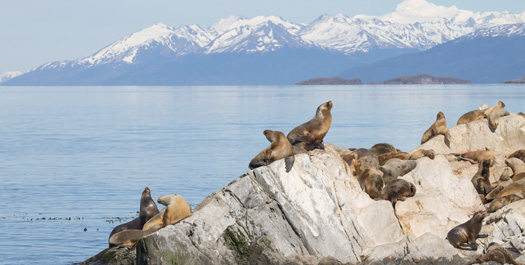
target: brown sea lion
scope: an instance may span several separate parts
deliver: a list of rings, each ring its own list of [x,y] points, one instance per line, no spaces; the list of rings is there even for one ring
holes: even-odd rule
[[[513,172],[513,174],[511,178],[514,182],[525,178],[525,162],[515,157],[510,157],[505,160],[505,162],[508,166],[512,168]]]
[[[521,112],[516,113],[520,116],[521,116],[525,118],[525,113]]]
[[[358,179],[362,189],[373,199],[383,199],[382,191],[384,186],[383,178],[382,177],[383,173],[375,167],[366,168],[359,176]]]
[[[168,195],[162,196],[158,198],[158,202],[166,206],[164,209],[152,218],[144,225],[143,230],[147,230],[152,227],[160,224],[162,229],[165,226],[174,224],[179,221],[190,216],[191,216],[191,207],[185,199],[179,195],[175,194],[173,195]]]
[[[508,158],[510,158],[514,157],[519,159],[525,162],[525,149],[520,149],[522,150],[518,150],[509,155]]]
[[[391,152],[383,154],[378,155],[377,157],[380,165],[383,165],[391,159],[395,158],[403,160],[407,160],[409,158],[410,154],[400,151],[394,151],[396,152]]]
[[[124,230],[117,233],[116,233],[109,238],[109,244],[112,245],[119,245],[129,247],[133,246],[141,238],[157,231],[161,229],[161,225],[156,225],[146,230],[138,229],[134,229]]]
[[[387,186],[395,180],[400,176],[402,176],[406,174],[412,170],[417,166],[417,162],[413,160],[402,160],[395,158],[389,159],[389,161],[379,168],[383,173],[383,178],[384,182]]]
[[[389,153],[391,152],[395,152],[399,151],[392,145],[387,143],[380,143],[376,144],[369,149],[371,151],[377,156],[383,154]]]
[[[263,150],[256,156],[250,161],[249,168],[252,169],[262,166],[270,164],[277,160],[285,158],[286,173],[292,169],[294,160],[292,146],[285,136],[282,132],[278,131],[265,130],[263,133],[266,137],[271,143],[271,145]]]
[[[483,119],[485,118],[484,111],[482,110],[472,110],[474,111],[470,111],[462,115],[458,120],[457,125],[464,124],[474,121],[478,120]]]
[[[447,129],[446,120],[444,114],[440,110],[437,115],[436,120],[424,133],[422,137],[421,144],[423,144],[435,136],[440,135],[444,135],[445,139],[445,144],[450,147],[450,143],[447,134]]]
[[[492,189],[492,191],[488,193],[485,197],[485,202],[489,202],[496,198],[499,192],[501,192],[505,187],[509,185],[513,182],[511,178],[513,174],[513,170],[509,167],[505,167],[498,181],[497,182],[496,187]]]
[[[489,215],[488,213],[480,212],[476,212],[471,219],[466,222],[455,227],[449,231],[446,238],[450,243],[453,247],[468,250],[477,250],[476,238],[479,237],[479,233],[482,226],[482,222],[485,217]]]
[[[509,252],[505,248],[500,245],[496,243],[492,242],[488,246],[483,255],[479,257],[468,262],[468,264],[474,264],[479,263],[479,264],[491,261],[493,261],[497,262],[501,264],[507,264],[522,265],[519,263],[511,257]]]
[[[385,186],[382,192],[383,194],[383,199],[388,200],[394,205],[398,201],[404,201],[408,197],[413,197],[416,192],[416,188],[414,184],[406,181],[402,179],[397,179]]]
[[[460,155],[460,157],[473,160],[474,161],[479,162],[483,160],[488,159],[491,161],[489,166],[493,166],[495,161],[495,155],[493,151],[489,150],[478,150],[476,151],[470,151]]]
[[[510,115],[510,114],[505,108],[504,110],[505,104],[499,100],[498,104],[484,111],[484,116],[488,119],[489,127],[493,133],[497,127],[498,123],[498,119],[501,117]]]
[[[492,187],[489,179],[490,175],[490,160],[487,159],[483,159],[479,164],[477,173],[473,176],[471,180],[476,190],[482,199],[482,201],[484,200],[486,195],[492,190]]]
[[[142,193],[140,203],[139,216],[136,218],[126,223],[120,225],[114,228],[110,234],[108,240],[115,234],[122,231],[132,229],[137,229],[141,230],[146,222],[154,216],[159,213],[159,211],[155,203],[152,199],[150,190],[147,186]],[[109,247],[116,246],[110,242],[109,242]]]
[[[515,181],[502,189],[502,191],[500,191],[496,197],[501,197],[506,196],[512,194],[519,193],[517,192],[525,191],[525,179],[520,179],[522,180]]]
[[[309,121],[298,126],[292,130],[288,133],[287,138],[292,145],[297,145],[301,147],[306,150],[310,150],[318,148],[324,149],[323,139],[327,133],[331,125],[332,118],[331,111],[333,105],[331,101],[329,101],[322,104],[317,108],[315,116]]]
[[[492,201],[487,208],[487,211],[490,213],[494,212],[500,209],[505,206],[510,204],[513,202],[524,199],[525,197],[525,191],[521,191],[521,192],[500,197],[497,198]]]
[[[435,154],[434,150],[430,149],[428,150],[424,149],[420,149],[411,153],[409,157],[408,156],[408,160],[416,160],[423,157],[430,157],[428,158],[433,159],[435,158]]]
[[[344,156],[343,155],[343,159],[353,168],[353,172],[352,172],[354,176],[359,176],[362,172],[368,168],[374,167],[375,168],[379,168],[379,162],[376,156],[373,152],[368,149],[363,148],[359,148]]]

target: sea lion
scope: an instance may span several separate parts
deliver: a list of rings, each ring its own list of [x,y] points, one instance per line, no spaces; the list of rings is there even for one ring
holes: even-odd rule
[[[440,135],[444,135],[445,139],[445,144],[450,147],[450,143],[447,134],[447,129],[446,120],[444,114],[440,110],[437,115],[436,120],[424,133],[422,137],[421,144],[423,144],[435,136]]]
[[[392,145],[387,143],[380,143],[376,144],[369,149],[371,151],[377,156],[383,154],[389,153],[391,152],[395,152],[399,151]]]
[[[391,152],[383,154],[378,155],[377,157],[380,165],[383,165],[391,159],[395,158],[403,160],[407,160],[409,158],[410,154],[400,151],[394,151],[396,152]]]
[[[496,197],[502,197],[508,195],[517,193],[523,191],[525,191],[525,179],[520,179],[522,180],[515,181],[502,189],[502,191],[500,191]]]
[[[122,231],[132,229],[142,229],[145,223],[149,220],[154,216],[159,213],[159,211],[155,203],[152,199],[150,190],[147,186],[142,193],[140,203],[139,216],[136,218],[126,223],[120,225],[114,228],[110,234],[108,240],[115,234]],[[115,246],[109,242],[109,247]]]
[[[505,104],[499,100],[498,104],[486,110],[485,110],[484,114],[487,119],[488,119],[489,127],[492,132],[494,132],[497,127],[498,123],[498,119],[501,117],[510,115],[510,114],[505,108],[504,110]]]
[[[512,168],[513,172],[513,174],[511,178],[514,182],[525,178],[525,162],[515,157],[510,157],[505,160],[505,162],[508,166]]]
[[[492,189],[492,187],[489,179],[490,175],[490,160],[486,159],[485,159],[480,162],[478,166],[478,170],[471,180],[476,190],[482,199],[482,202],[485,198],[485,194],[486,196]]]
[[[435,158],[435,154],[434,150],[430,149],[429,150],[423,149],[419,149],[410,154],[410,156],[406,159],[411,160],[416,160],[423,157],[428,157],[433,160]]]
[[[287,138],[292,145],[297,145],[301,147],[306,150],[310,150],[318,148],[324,149],[323,139],[327,133],[331,125],[332,118],[331,111],[333,104],[331,101],[329,101],[322,104],[317,108],[315,116],[309,121],[298,126],[292,130],[288,133]]]
[[[498,210],[507,205],[511,204],[511,203],[525,198],[525,191],[521,191],[521,192],[500,197],[497,198],[492,201],[487,208],[487,211],[490,213],[494,212]]]
[[[382,177],[383,173],[375,167],[366,168],[359,176],[358,180],[362,189],[373,199],[382,199],[383,197],[382,191],[384,186],[383,178]]]
[[[460,155],[458,155],[462,158],[466,159],[470,159],[474,161],[479,162],[486,159],[490,160],[490,166],[493,166],[495,161],[495,155],[493,151],[489,150],[478,150],[476,151],[470,151]]]
[[[379,168],[379,162],[376,156],[373,152],[368,149],[363,148],[359,148],[348,154],[343,156],[343,159],[353,168],[353,172],[352,172],[354,176],[358,176],[368,168],[374,167],[375,168]]]
[[[497,182],[496,187],[491,190],[485,197],[485,202],[489,202],[497,197],[498,193],[502,191],[503,189],[504,188],[513,182],[511,178],[513,174],[513,172],[511,168],[506,166],[500,176],[499,180]]]
[[[279,131],[264,130],[263,134],[265,135],[267,139],[271,142],[271,145],[263,150],[256,156],[250,161],[249,168],[252,169],[262,166],[270,164],[277,160],[285,158],[285,162],[286,172],[288,172],[292,169],[294,160],[292,146],[283,133]]]
[[[520,116],[521,116],[525,118],[525,113],[521,112],[516,113]]]
[[[112,245],[119,245],[129,247],[133,246],[135,244],[143,237],[153,233],[161,229],[161,225],[157,224],[156,226],[151,227],[146,230],[138,229],[134,229],[124,230],[117,233],[116,233],[109,238],[109,244]]]
[[[483,255],[479,257],[468,262],[468,264],[474,264],[478,263],[480,264],[486,262],[493,261],[497,262],[501,264],[507,264],[522,265],[519,263],[511,257],[509,252],[505,248],[500,245],[496,243],[492,242],[488,246],[485,250]]]
[[[387,186],[395,180],[400,176],[402,176],[406,174],[412,170],[417,166],[417,162],[412,160],[401,160],[396,158],[392,158],[382,166],[378,168],[383,172],[383,178],[384,182]]]
[[[508,158],[510,158],[514,157],[519,159],[525,162],[525,149],[520,149],[522,150],[518,150],[509,155]]]
[[[449,231],[446,238],[450,243],[453,247],[468,250],[468,249],[464,247],[468,247],[472,250],[477,250],[477,245],[475,241],[478,236],[482,226],[482,222],[485,217],[490,214],[483,212],[476,212],[471,219],[466,222],[455,227]]]
[[[462,124],[466,124],[470,122],[478,120],[483,119],[485,118],[484,111],[482,110],[473,110],[464,114],[458,119],[457,124],[458,125]]]
[[[185,199],[180,195],[175,194],[173,195],[167,195],[159,197],[157,201],[162,204],[167,206],[162,210],[144,225],[143,230],[147,230],[152,227],[158,225],[162,228],[168,225],[172,225],[185,218],[191,216],[191,207]]]
[[[408,197],[413,197],[416,192],[416,188],[414,184],[406,181],[402,179],[396,179],[385,186],[382,192],[383,194],[383,199],[388,200],[394,205],[398,200],[403,201]]]

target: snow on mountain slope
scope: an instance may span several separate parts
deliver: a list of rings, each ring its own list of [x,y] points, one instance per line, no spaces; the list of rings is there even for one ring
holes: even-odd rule
[[[19,71],[12,71],[8,72],[0,73],[0,83],[7,81],[18,76],[22,75],[25,72]]]
[[[212,41],[207,49],[206,53],[220,53],[243,52],[251,53],[256,52],[271,52],[284,46],[295,47],[307,47],[312,45],[302,39],[297,34],[302,27],[296,24],[286,21],[279,17],[273,16],[259,16],[251,19],[245,19],[237,17],[230,17],[210,26],[209,31],[219,35],[216,39]]]
[[[422,0],[405,0],[397,6],[396,10],[383,16],[358,15],[350,18],[342,14],[321,16],[310,24],[296,24],[275,16],[259,16],[248,19],[235,16],[231,16],[220,20],[206,29],[196,25],[182,26],[176,29],[163,24],[157,24],[137,32],[110,45],[90,56],[73,61],[66,61],[49,63],[40,67],[49,69],[70,66],[86,68],[104,64],[132,65],[146,61],[158,60],[158,56],[165,58],[194,54],[239,53],[273,52],[284,47],[319,48],[351,54],[357,52],[368,52],[373,50],[398,48],[426,50],[443,43],[473,32],[477,29],[509,24],[525,23],[525,12],[521,14],[512,14],[508,12],[486,12],[482,13],[459,9],[455,6],[447,7],[441,6]],[[157,57],[151,59],[154,53]]]

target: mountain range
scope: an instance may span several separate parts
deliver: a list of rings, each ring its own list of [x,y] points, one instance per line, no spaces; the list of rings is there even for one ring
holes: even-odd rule
[[[132,34],[110,45],[87,57],[69,61],[50,62],[6,81],[1,85],[269,85],[292,84],[305,79],[324,76],[338,76],[346,78],[360,78],[367,83],[394,77],[385,73],[376,73],[382,77],[373,76],[370,69],[380,67],[387,68],[395,66],[394,61],[412,60],[411,65],[422,63],[427,67],[448,68],[455,65],[454,77],[468,79],[474,82],[493,82],[488,79],[480,79],[466,72],[464,76],[457,76],[457,68],[469,68],[469,58],[463,58],[463,63],[455,62],[458,55],[440,56],[435,54],[451,51],[453,46],[469,51],[469,47],[491,47],[502,53],[492,53],[494,58],[511,53],[498,48],[497,44],[485,40],[502,41],[514,46],[522,40],[522,29],[525,22],[525,13],[491,12],[477,13],[452,7],[437,6],[424,0],[406,0],[399,4],[394,12],[381,16],[371,16],[361,15],[350,17],[341,14],[321,16],[309,24],[296,24],[275,16],[260,16],[252,18],[244,18],[233,16],[220,20],[206,29],[196,25],[185,25],[175,28],[160,23]],[[414,59],[426,53],[434,55],[433,59]],[[447,71],[437,70],[428,74],[441,76]],[[501,75],[508,79],[522,78],[523,72],[521,76]],[[438,61],[451,60],[443,66],[434,63]],[[502,32],[510,29],[516,30],[502,37]],[[404,75],[419,74],[423,72],[412,72]],[[479,56],[473,50],[470,56]],[[498,35],[488,33],[498,31]],[[499,61],[512,60],[503,58]],[[406,67],[405,71],[412,71]]]

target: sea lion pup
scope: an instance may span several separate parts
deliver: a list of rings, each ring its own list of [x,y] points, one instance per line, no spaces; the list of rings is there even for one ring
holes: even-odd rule
[[[267,139],[271,142],[271,145],[263,150],[256,156],[250,161],[249,168],[252,169],[262,166],[270,164],[279,159],[285,158],[285,162],[286,172],[288,172],[292,169],[294,160],[292,146],[283,133],[279,131],[264,130],[263,134],[265,135]]]
[[[483,202],[485,200],[485,196],[492,190],[492,187],[489,179],[490,175],[490,160],[486,159],[483,159],[479,164],[477,173],[473,176],[471,180],[476,190],[482,199]]]
[[[288,133],[287,138],[292,145],[295,146],[297,145],[302,148],[306,150],[312,150],[317,148],[324,149],[323,139],[327,133],[331,125],[332,118],[331,111],[333,104],[331,101],[329,101],[322,104],[317,108],[315,116],[309,121],[298,126],[292,130]]]
[[[382,166],[378,168],[383,172],[383,178],[384,182],[387,186],[395,180],[400,176],[402,176],[406,174],[412,170],[417,166],[417,162],[412,160],[401,160],[396,158],[392,158]]]
[[[505,163],[513,170],[513,174],[511,178],[514,182],[525,178],[525,162],[524,162],[516,157],[506,158]]]
[[[473,160],[470,162],[474,161],[479,162],[486,159],[490,160],[490,166],[493,166],[494,164],[495,159],[495,155],[493,151],[489,150],[479,150],[475,151],[470,151],[459,155],[460,158],[467,159],[467,161]]]
[[[498,123],[498,119],[501,117],[510,115],[510,114],[505,108],[504,110],[505,104],[499,100],[498,104],[486,110],[485,110],[484,114],[487,119],[488,119],[489,127],[492,132],[494,132],[497,127]]]
[[[509,155],[508,158],[510,158],[514,157],[519,159],[525,162],[525,149],[520,149],[522,150],[518,150]]]
[[[358,176],[368,168],[379,168],[379,162],[376,156],[373,152],[368,149],[363,148],[359,148],[348,154],[343,156],[343,159],[353,168],[352,172],[354,176]]]
[[[147,186],[142,193],[140,203],[139,216],[136,218],[126,223],[120,225],[114,228],[110,234],[108,240],[115,234],[122,231],[132,229],[142,229],[145,223],[149,220],[154,216],[159,213],[159,211],[155,203],[152,199],[150,190]],[[115,246],[109,242],[109,243],[109,247]]]
[[[402,179],[396,179],[385,186],[382,192],[383,194],[383,199],[388,200],[394,205],[398,201],[404,201],[408,197],[413,197],[416,192],[416,188],[414,184],[406,181]]]
[[[480,264],[486,262],[493,261],[497,262],[501,264],[507,264],[522,265],[513,259],[505,248],[498,244],[494,242],[493,242],[489,244],[487,248],[484,252],[485,254],[479,257],[468,262],[468,264],[474,264],[478,263]]]
[[[434,150],[430,149],[419,149],[410,154],[410,156],[406,159],[411,160],[416,160],[423,157],[428,157],[433,160],[435,158],[435,154]]]
[[[449,147],[450,147],[450,143],[447,134],[447,129],[446,120],[444,114],[440,111],[437,115],[436,120],[424,133],[422,137],[421,144],[423,144],[435,136],[440,135],[444,135],[445,139],[445,144]]]
[[[383,195],[382,191],[383,191],[384,184],[382,176],[383,174],[381,171],[374,167],[367,168],[359,175],[358,180],[362,189],[373,199],[382,199]]]
[[[446,238],[450,243],[453,247],[466,250],[477,250],[477,245],[475,241],[478,236],[482,226],[482,222],[485,217],[490,214],[483,212],[476,212],[471,219],[466,222],[455,227],[449,231]],[[486,235],[481,236],[486,238]]]
[[[369,149],[371,151],[377,156],[388,153],[392,152],[396,152],[398,151],[393,145],[386,143],[379,143],[377,144],[376,144]]]
[[[517,193],[523,191],[525,191],[525,179],[520,179],[522,180],[515,181],[510,184],[502,189],[497,195],[496,198],[499,197],[507,196],[508,195]]]
[[[500,197],[497,198],[492,201],[487,208],[487,211],[490,213],[494,212],[502,208],[507,205],[511,204],[513,202],[524,199],[525,197],[525,191],[521,191],[521,192]]]
[[[484,111],[482,110],[473,110],[464,114],[458,119],[457,124],[458,125],[462,124],[466,124],[470,122],[478,120],[483,119],[485,118]]]
[[[410,154],[400,151],[394,151],[396,152],[391,152],[383,154],[381,154],[377,156],[379,163],[381,166],[383,165],[391,159],[395,158],[403,160],[407,160],[409,158]]]
[[[505,167],[498,181],[497,182],[496,187],[492,189],[492,191],[488,193],[485,197],[485,202],[489,202],[496,198],[499,192],[501,192],[505,187],[509,185],[513,182],[511,178],[513,174],[513,170],[509,167]]]

